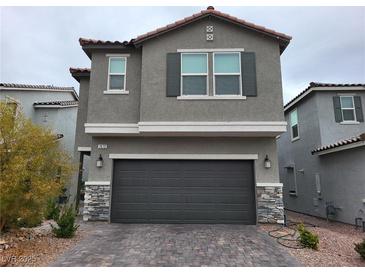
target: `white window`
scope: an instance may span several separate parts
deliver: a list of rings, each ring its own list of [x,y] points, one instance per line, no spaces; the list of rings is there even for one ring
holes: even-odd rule
[[[356,114],[354,104],[354,97],[352,96],[340,96],[341,109],[343,120],[344,121],[356,121]]]
[[[290,113],[290,119],[291,135],[292,141],[299,139],[299,134],[298,121],[297,108]]]
[[[214,85],[214,95],[242,95],[241,67],[241,61],[240,52],[221,52],[219,53],[213,53],[213,71],[214,77],[213,81]]]
[[[181,95],[208,95],[208,53],[182,53],[181,56]]]
[[[109,58],[108,79],[108,90],[113,91],[125,91],[126,81],[126,64],[127,62],[126,57],[111,57]]]

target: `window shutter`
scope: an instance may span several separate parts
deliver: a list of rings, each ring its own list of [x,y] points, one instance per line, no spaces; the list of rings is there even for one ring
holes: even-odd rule
[[[360,122],[364,122],[363,112],[362,110],[361,97],[359,96],[354,96],[354,102],[356,114],[357,121]]]
[[[334,96],[333,99],[334,111],[335,117],[335,121],[338,122],[338,123],[343,121],[342,116],[341,105],[340,101],[340,97],[338,96]]]
[[[181,63],[180,53],[167,53],[167,63],[166,84],[166,96],[169,97],[176,97],[180,95],[180,77],[181,67],[180,63]]]
[[[253,52],[241,52],[241,64],[242,82],[242,86],[243,92],[241,93],[245,96],[257,96],[257,92],[256,71],[256,66],[255,53]]]

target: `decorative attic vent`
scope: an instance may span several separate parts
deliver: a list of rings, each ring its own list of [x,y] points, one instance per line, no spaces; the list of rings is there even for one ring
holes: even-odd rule
[[[207,26],[206,27],[206,32],[208,33],[212,33],[214,29],[213,26],[209,25]]]
[[[209,41],[213,41],[214,37],[214,35],[212,34],[206,34],[206,40]]]

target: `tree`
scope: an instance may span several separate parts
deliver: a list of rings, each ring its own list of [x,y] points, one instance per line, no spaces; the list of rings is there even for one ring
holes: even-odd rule
[[[4,101],[0,101],[0,232],[6,227],[14,225],[20,220],[24,223],[30,225],[35,225],[41,221],[49,199],[56,199],[69,180],[74,169],[71,158],[61,147],[55,134],[50,130],[34,124],[28,119],[26,119],[23,113],[17,110],[17,107]]]

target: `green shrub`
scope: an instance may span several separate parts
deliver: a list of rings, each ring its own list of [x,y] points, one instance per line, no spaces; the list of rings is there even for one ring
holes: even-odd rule
[[[54,235],[59,238],[72,238],[74,235],[79,226],[75,224],[76,219],[76,215],[74,210],[72,206],[68,207],[66,207],[61,210],[59,218],[56,220],[57,226],[52,226]]]
[[[360,243],[355,244],[355,251],[359,253],[361,257],[365,260],[365,239]]]
[[[35,227],[39,226],[42,222],[42,219],[40,215],[34,214],[34,215],[24,219],[22,218],[18,218],[15,223],[16,227],[21,227],[28,228]]]
[[[313,234],[313,233],[306,229],[304,225],[303,224],[299,224],[298,226],[298,230],[300,235],[300,242],[303,247],[314,249],[314,250],[318,250],[319,239],[318,235]]]
[[[55,200],[51,199],[49,200],[48,200],[45,212],[45,218],[48,220],[52,220],[50,219],[57,220],[59,218],[60,210],[59,206],[58,205]]]

